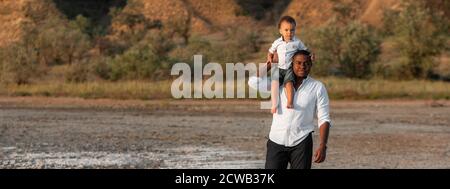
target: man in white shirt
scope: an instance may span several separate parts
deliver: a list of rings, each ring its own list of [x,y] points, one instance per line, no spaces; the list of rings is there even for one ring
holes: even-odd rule
[[[267,144],[267,151],[265,169],[286,169],[289,162],[292,169],[311,169],[313,152],[312,133],[314,130],[314,116],[317,115],[318,125],[320,132],[320,144],[314,155],[314,163],[322,163],[326,157],[327,142],[329,130],[331,123],[329,112],[329,101],[327,92],[324,84],[308,76],[312,67],[311,54],[305,50],[300,50],[295,53],[293,57],[292,67],[295,78],[295,90],[293,102],[294,108],[290,109],[286,108],[287,98],[286,100],[285,90],[282,90],[278,107],[279,111],[273,115],[273,120]]]

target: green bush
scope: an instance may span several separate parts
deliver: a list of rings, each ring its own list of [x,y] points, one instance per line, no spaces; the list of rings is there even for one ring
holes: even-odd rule
[[[38,54],[36,50],[31,47],[23,42],[18,43],[13,45],[0,51],[0,81],[4,83],[26,84],[30,82],[30,80],[40,75],[40,71],[39,66],[37,59]]]
[[[168,56],[169,52],[174,48],[175,44],[161,29],[153,29],[146,32],[145,36],[129,45],[133,45],[131,47],[125,48],[123,53],[118,53],[114,55],[106,55],[99,57],[93,58],[93,67],[96,75],[103,79],[115,81],[120,80],[147,79],[164,79],[170,76],[169,72],[171,63],[173,59]]]
[[[342,43],[341,29],[335,25],[327,25],[329,26],[312,29],[305,29],[304,41],[310,50],[315,53],[317,59],[314,63],[312,71],[312,74],[318,76],[324,76],[335,75],[337,74],[338,62],[341,52],[340,46]]]
[[[206,63],[210,62],[225,63],[233,63],[242,62],[251,55],[259,51],[261,44],[261,36],[255,32],[237,28],[229,28],[225,33],[224,38],[216,38],[194,35],[190,37],[186,45],[175,45],[175,47],[168,55],[173,62],[180,62],[191,63],[194,55],[203,55],[203,62]]]
[[[342,52],[341,56],[339,60],[341,70],[345,75],[349,77],[360,78],[366,78],[370,76],[371,72],[370,68],[373,63],[377,61],[378,56],[380,53],[380,44],[381,42],[374,31],[371,30],[368,26],[355,22],[353,22],[345,28],[342,44]]]
[[[160,68],[160,60],[152,44],[148,44],[141,47],[134,47],[128,50],[122,55],[117,56],[111,61],[111,66],[110,80],[131,79],[156,79],[158,75],[153,74]]]
[[[112,59],[111,57],[103,56],[97,56],[99,57],[95,57],[90,60],[93,68],[94,74],[100,78],[101,79],[107,80],[111,80],[111,74],[112,70],[110,62],[112,61]]]
[[[31,29],[26,29],[32,27],[25,27],[24,29],[26,34],[24,38],[24,41],[38,52],[37,58],[40,63],[48,66],[62,64],[70,64],[82,59],[87,52],[91,48],[89,37],[81,31],[76,24],[72,24],[59,18],[55,17],[56,18],[47,19],[40,25]]]
[[[318,58],[314,65],[313,74],[321,76],[326,76],[332,74],[339,75],[341,74],[348,77],[357,78],[366,78],[370,76],[371,72],[371,66],[377,59],[380,52],[380,45],[381,41],[375,32],[368,26],[356,21],[351,22],[345,25],[338,24],[336,18],[326,25],[310,31],[306,34],[306,38],[310,47],[316,54]]]
[[[71,21],[67,19],[61,14],[50,7],[55,6],[54,2],[50,0],[46,0],[41,6],[33,6],[34,4],[30,2],[26,3],[23,8],[28,19],[27,22],[23,22],[21,30],[23,33],[25,44],[30,46],[38,52],[37,58],[39,63],[48,66],[63,64],[70,64],[82,59],[85,54],[89,51],[91,46],[89,36],[85,32],[92,25],[88,19],[80,15],[77,16],[76,19]]]
[[[143,80],[147,79],[154,80],[160,80],[165,79],[169,77],[170,63],[162,57],[159,57],[151,44],[149,44],[143,47],[133,47],[128,50],[123,54],[117,55],[113,58],[109,57],[98,57],[92,60],[92,65],[95,75],[102,79],[107,80],[115,81],[122,80]]]
[[[91,74],[91,70],[88,63],[87,64],[86,60],[82,60],[84,61],[77,62],[70,65],[69,66],[67,71],[65,74],[65,78],[67,82],[76,83],[80,83],[88,81],[89,77]]]
[[[394,67],[402,70],[392,70],[400,75],[394,77],[406,79],[419,78],[431,78],[433,75],[433,68],[436,67],[437,63],[434,57],[438,56],[444,51],[449,51],[448,45],[449,37],[448,32],[449,24],[442,12],[430,9],[427,5],[427,1],[416,1],[404,0],[402,7],[403,7],[402,11],[391,11],[384,15],[388,15],[385,20],[385,25],[389,25],[392,27],[391,31],[385,31],[389,38],[388,39],[394,43],[395,50],[398,51],[398,56],[392,61],[388,63],[393,64],[402,65],[400,66]]]
[[[392,58],[386,63],[382,61],[377,63],[373,64],[372,69],[372,76],[376,78],[386,79],[399,80],[403,80],[413,78],[411,74],[408,70],[408,66],[405,61],[404,57],[398,56],[400,57],[390,57],[388,58]],[[396,54],[398,53],[393,53]]]
[[[238,62],[242,62],[252,54],[258,52],[262,43],[260,34],[255,31],[246,29],[241,27],[231,27],[226,30],[225,35],[225,43],[218,43],[218,47],[213,49],[219,50],[214,53],[221,59],[221,62],[231,62],[235,63]]]
[[[168,55],[172,61],[172,62],[177,63],[181,62],[190,64],[193,60],[193,55],[203,55],[203,61],[205,62],[209,62],[209,60],[213,54],[211,53],[212,47],[213,49],[211,42],[208,40],[199,36],[193,36],[189,38],[189,42],[187,45],[183,46],[178,46],[173,49]]]
[[[110,33],[114,34],[114,40],[108,40],[104,49],[105,54],[109,56],[114,56],[119,54],[123,54],[126,50],[145,39],[148,34],[157,30],[161,29],[162,25],[159,20],[150,20],[133,8],[129,8],[128,11],[113,11],[109,14],[112,18],[112,22],[116,25],[121,27],[109,28],[113,31]],[[132,7],[138,6],[140,4],[134,1],[133,0]]]

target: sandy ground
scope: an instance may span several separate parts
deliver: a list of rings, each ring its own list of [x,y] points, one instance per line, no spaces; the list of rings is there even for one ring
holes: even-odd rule
[[[268,110],[259,110],[260,101],[214,100],[170,100],[148,101],[85,100],[76,98],[4,97],[0,100],[0,168],[258,168],[264,168],[266,137],[270,131],[271,117]],[[450,101],[332,101],[331,108],[333,124],[330,135],[327,161],[321,164],[312,164],[314,168],[450,168]],[[316,145],[319,138],[315,132],[314,139]]]

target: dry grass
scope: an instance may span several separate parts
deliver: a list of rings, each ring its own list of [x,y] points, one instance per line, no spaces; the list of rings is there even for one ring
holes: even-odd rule
[[[155,99],[170,98],[170,88],[171,82],[167,81],[149,82],[151,81],[124,81],[122,82],[99,82],[77,83],[42,84],[18,85],[7,85],[0,88],[0,95],[9,96],[37,96],[66,97],[97,98],[127,99]]]
[[[324,82],[332,99],[391,99],[395,98],[410,99],[450,99],[450,82],[420,80],[402,81],[376,80],[378,79],[366,80],[357,80],[338,78],[324,78],[322,79],[318,79]]]
[[[128,81],[114,82],[96,81],[98,82],[76,83],[54,83],[40,84],[18,85],[0,85],[0,95],[5,96],[39,96],[62,97],[77,97],[93,99],[98,98],[123,99],[168,99],[172,98],[170,90],[172,81],[158,81],[154,82],[148,81]],[[450,99],[450,82],[415,80],[409,81],[367,80],[357,80],[329,77],[331,78],[319,78],[326,86],[331,99],[352,99],[356,100],[369,99]]]

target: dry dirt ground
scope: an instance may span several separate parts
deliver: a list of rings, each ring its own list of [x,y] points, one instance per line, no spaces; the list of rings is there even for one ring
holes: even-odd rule
[[[260,101],[196,100],[123,101],[111,100],[86,100],[74,98],[4,97],[0,99],[0,168],[257,168],[264,168],[266,138],[271,124],[271,116],[268,111],[259,109]],[[314,168],[450,168],[450,101],[390,101],[332,101],[331,107],[333,126],[330,134],[328,156],[326,162],[319,164],[312,164]],[[317,131],[314,135],[315,145],[318,142]]]

